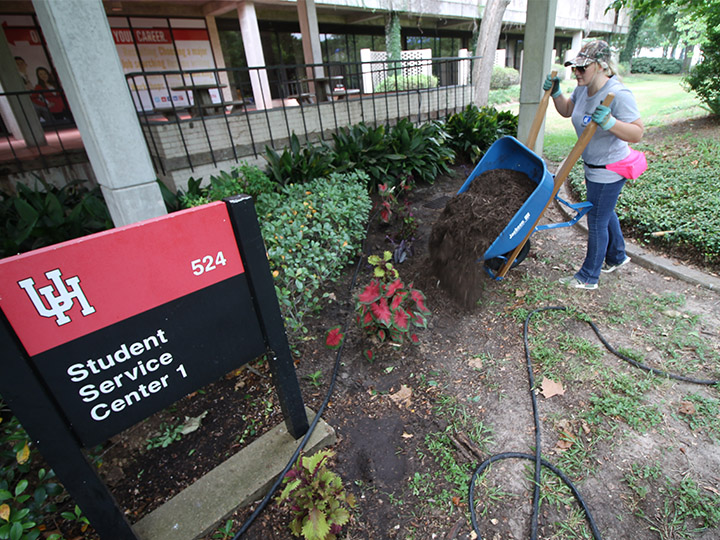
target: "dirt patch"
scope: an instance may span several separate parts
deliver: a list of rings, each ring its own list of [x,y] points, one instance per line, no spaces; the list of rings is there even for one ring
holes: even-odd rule
[[[432,273],[438,278],[440,286],[445,290],[465,308],[470,308],[476,304],[484,288],[485,280],[482,273],[477,272],[478,262],[484,259],[483,255],[512,219],[537,186],[525,173],[507,169],[487,170],[475,178],[466,191],[449,200],[438,220],[434,223],[429,241],[429,254]]]

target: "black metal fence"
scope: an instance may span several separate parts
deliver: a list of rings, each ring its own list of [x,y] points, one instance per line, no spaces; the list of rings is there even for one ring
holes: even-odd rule
[[[474,57],[454,57],[396,61],[378,60],[359,63],[333,63],[313,65],[282,65],[251,68],[130,73],[126,76],[158,175],[164,178],[174,173],[187,175],[247,158],[256,159],[269,147],[275,149],[283,148],[293,134],[303,141],[311,142],[329,139],[339,128],[362,122],[373,125],[393,124],[403,117],[415,122],[445,117],[464,108],[472,99],[472,65]]]
[[[166,181],[201,173],[245,159],[258,160],[268,148],[279,149],[285,147],[293,133],[303,142],[329,140],[338,129],[362,122],[375,126],[382,124],[392,125],[403,117],[418,122],[447,117],[472,101],[472,67],[475,57],[420,58],[391,61],[380,59],[357,63],[332,63],[312,65],[281,65],[246,68],[165,71],[128,73],[126,78],[158,177]],[[0,123],[0,177],[7,178],[12,175],[82,163],[87,167],[87,158],[62,89],[49,89],[0,93],[6,117],[23,125],[21,136],[16,136],[19,128]]]
[[[38,89],[0,93],[0,104],[4,113],[0,118],[0,173],[3,177],[35,170],[66,166],[70,164],[87,161],[69,106],[61,89]]]

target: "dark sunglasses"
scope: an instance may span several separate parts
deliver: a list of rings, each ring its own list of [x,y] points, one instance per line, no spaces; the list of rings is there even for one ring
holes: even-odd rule
[[[586,71],[586,67],[588,66],[575,66],[574,65],[573,70],[580,73],[584,73]]]

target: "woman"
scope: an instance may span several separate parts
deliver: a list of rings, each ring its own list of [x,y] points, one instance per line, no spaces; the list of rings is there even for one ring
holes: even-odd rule
[[[61,120],[68,119],[69,116],[62,94],[56,90],[60,89],[51,74],[45,67],[38,67],[36,70],[37,84],[34,89],[37,90],[53,90],[45,92],[33,94],[31,99],[37,105],[46,107],[56,120]]]
[[[626,253],[624,240],[615,208],[618,198],[626,180],[619,174],[606,169],[605,165],[615,163],[628,157],[631,151],[628,143],[636,143],[641,140],[644,128],[635,100],[631,92],[620,83],[611,65],[611,52],[608,44],[600,39],[586,44],[574,60],[564,63],[573,69],[578,85],[568,98],[560,91],[559,78],[548,75],[543,86],[544,90],[553,89],[551,94],[556,110],[564,117],[570,117],[578,137],[592,120],[600,126],[582,154],[587,192],[587,198],[593,205],[588,215],[588,240],[586,257],[580,270],[572,276],[561,278],[560,282],[570,287],[585,289],[597,289],[601,272],[612,272],[631,261]],[[609,108],[600,104],[611,91],[615,96]]]

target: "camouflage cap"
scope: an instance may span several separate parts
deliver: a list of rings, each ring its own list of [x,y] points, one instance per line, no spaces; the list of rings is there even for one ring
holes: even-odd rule
[[[587,43],[584,45],[578,55],[572,60],[565,62],[564,66],[583,67],[595,62],[597,62],[601,64],[603,68],[606,68],[611,56],[611,51],[608,43],[602,40],[596,40]]]

